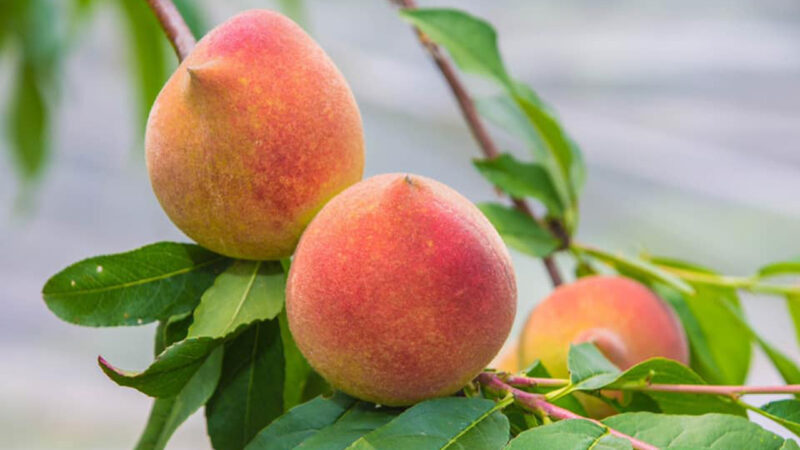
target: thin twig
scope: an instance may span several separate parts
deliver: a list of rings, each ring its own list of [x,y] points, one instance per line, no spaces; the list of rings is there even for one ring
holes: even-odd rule
[[[714,395],[733,397],[749,394],[789,394],[800,393],[800,384],[788,385],[766,386],[722,385],[682,384],[635,383],[629,383],[617,387],[603,388],[605,390],[643,391],[684,393]],[[512,375],[498,374],[497,377],[512,386],[527,387],[541,386],[546,387],[561,387],[569,385],[570,380],[559,378],[541,378]]]
[[[497,374],[489,372],[484,372],[478,376],[478,381],[482,384],[498,392],[513,395],[516,401],[521,405],[534,412],[542,413],[552,418],[562,420],[575,419],[586,420],[596,424],[608,430],[610,434],[629,441],[635,449],[644,450],[658,450],[657,447],[611,428],[599,421],[579,415],[568,410],[557,406],[547,401],[543,395],[526,392],[516,388],[504,382]]]
[[[196,44],[195,38],[179,11],[171,0],[146,0],[156,16],[167,37],[174,49],[180,61],[183,61],[188,55]]]
[[[433,42],[418,28],[414,26],[414,31],[420,42],[428,52],[448,84],[458,103],[463,116],[473,136],[477,142],[483,154],[490,159],[497,157],[501,154],[480,118],[474,103],[449,60],[443,54],[439,46]],[[519,198],[511,197],[515,208],[547,227],[562,243],[563,248],[569,247],[569,237],[561,225],[557,223],[545,222],[537,218],[525,200]],[[543,258],[543,263],[554,286],[559,286],[563,281],[552,255]],[[402,8],[411,9],[416,8],[415,0],[389,0]]]

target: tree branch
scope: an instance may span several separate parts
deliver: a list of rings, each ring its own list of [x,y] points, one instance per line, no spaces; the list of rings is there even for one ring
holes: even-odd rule
[[[594,423],[608,430],[609,433],[617,437],[628,440],[635,449],[644,450],[658,450],[657,447],[620,432],[611,428],[599,421],[582,416],[548,402],[543,395],[526,392],[511,386],[502,381],[497,374],[489,372],[484,372],[478,376],[478,381],[482,384],[501,393],[511,394],[520,405],[534,412],[539,412],[545,414],[550,417],[561,420],[574,419],[586,420]]]
[[[428,52],[445,79],[458,103],[459,107],[472,135],[478,143],[483,154],[490,159],[494,158],[500,155],[498,148],[490,137],[476,110],[474,103],[449,60],[443,54],[439,47],[417,28],[413,27],[414,31],[419,41]],[[547,227],[561,241],[564,248],[569,247],[569,236],[563,231],[561,224],[545,222],[534,215],[530,207],[524,199],[511,197],[515,208]],[[543,263],[554,286],[559,286],[563,281],[552,255],[543,258]],[[415,0],[389,0],[402,8],[412,9],[416,7]]]
[[[800,385],[756,386],[728,385],[675,384],[643,383],[645,384],[633,383],[615,388],[603,388],[603,390],[638,391],[666,392],[717,395],[736,398],[742,395],[751,394],[791,394],[800,393]],[[550,378],[540,378],[500,374],[493,374],[499,379],[512,386],[527,387],[543,386],[548,387],[561,387],[569,385],[570,381],[566,379]]]
[[[196,41],[194,36],[176,7],[171,0],[146,0],[156,16],[160,24],[177,55],[179,60],[182,61],[187,57],[195,45]]]

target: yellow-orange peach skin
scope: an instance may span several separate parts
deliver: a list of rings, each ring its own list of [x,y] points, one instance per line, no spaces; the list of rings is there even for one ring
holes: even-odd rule
[[[642,284],[627,278],[615,276],[590,276],[560,287],[534,309],[527,321],[520,338],[521,367],[526,367],[538,358],[554,377],[567,377],[567,357],[570,344],[593,341],[608,359],[623,370],[652,357],[666,357],[688,365],[689,352],[684,330],[674,313],[663,301]]]
[[[335,387],[355,397],[390,406],[408,405],[430,398],[452,394],[468,383],[492,360],[508,336],[516,311],[516,283],[509,255],[496,230],[475,206],[451,188],[433,180],[416,175],[388,174],[370,178],[347,189],[324,207],[306,230],[297,248],[288,279],[286,304],[290,328],[299,348],[313,367]]]
[[[354,98],[344,78],[323,50],[297,25],[279,13],[263,10],[252,10],[241,13],[220,25],[205,36],[169,79],[156,100],[149,116],[145,141],[147,165],[153,189],[167,215],[187,235],[203,246],[228,256],[245,259],[276,259],[291,255],[303,230],[324,203],[341,191],[361,179],[364,161],[364,148],[361,118]]]

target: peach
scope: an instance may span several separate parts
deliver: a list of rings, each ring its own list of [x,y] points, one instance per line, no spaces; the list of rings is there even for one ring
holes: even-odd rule
[[[449,395],[466,385],[491,361],[508,336],[516,312],[516,283],[508,251],[492,225],[473,204],[449,187],[419,175],[385,174],[364,180],[335,197],[319,212],[300,240],[287,281],[286,305],[290,328],[298,346],[313,367],[335,387],[355,397],[390,406],[408,405],[425,399]]]
[[[570,344],[586,342],[592,342],[612,363],[624,370],[649,358],[660,357],[672,359],[685,364],[689,364],[689,348],[683,327],[669,306],[643,285],[630,279],[618,276],[589,276],[558,288],[531,312],[520,338],[520,364],[524,368],[538,358],[552,375],[558,378],[568,376],[567,357]],[[598,411],[596,399],[582,401],[588,410]],[[606,407],[604,412],[592,415],[609,415]]]
[[[279,13],[263,10],[251,10],[239,14],[210,31],[197,45],[167,82],[154,103],[148,121],[145,140],[147,165],[153,190],[166,213],[179,229],[201,245],[228,256],[246,259],[275,259],[290,256],[302,232],[318,210],[331,198],[362,178],[364,159],[362,123],[357,105],[346,81],[324,51],[297,25]]]

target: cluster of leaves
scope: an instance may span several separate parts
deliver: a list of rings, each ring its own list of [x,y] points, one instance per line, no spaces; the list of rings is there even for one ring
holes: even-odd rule
[[[489,121],[503,128],[524,142],[532,153],[532,162],[522,162],[508,152],[494,158],[474,161],[476,169],[490,182],[515,198],[533,198],[545,208],[548,220],[569,234],[576,228],[578,220],[578,201],[585,179],[585,168],[581,152],[574,140],[567,134],[554,113],[539,97],[532,88],[514,79],[507,71],[497,45],[497,34],[490,24],[461,11],[450,9],[412,9],[401,11],[401,16],[425,33],[428,38],[446,48],[460,69],[465,72],[483,77],[495,83],[501,91],[497,96],[477,101],[478,111]],[[562,236],[554,235],[548,227],[538,222],[525,212],[497,203],[486,203],[479,206],[511,247],[535,257],[546,256],[565,245]]]
[[[383,407],[339,394],[318,396],[329,389],[308,365],[293,342],[283,309],[285,277],[289,262],[232,260],[191,244],[157,243],[126,253],[90,258],[63,269],[46,283],[42,293],[49,308],[64,321],[87,326],[115,326],[140,325],[157,321],[154,362],[142,372],[122,371],[100,357],[100,367],[116,384],[133,388],[155,399],[150,416],[137,448],[146,449],[163,448],[174,431],[190,415],[205,405],[207,428],[213,446],[218,449],[333,448],[512,448],[549,448],[556,443],[604,444],[613,448],[630,448],[630,442],[608,434],[613,429],[663,447],[700,447],[726,441],[726,448],[796,448],[794,441],[787,441],[744,419],[745,404],[727,397],[646,391],[649,384],[706,384],[700,375],[674,361],[653,358],[622,373],[588,343],[571,348],[569,360],[570,377],[561,388],[529,389],[578,414],[586,414],[572,394],[581,392],[601,398],[625,412],[601,423],[570,419],[552,424],[538,412],[488,389],[466,391],[462,396],[430,400],[405,409]],[[747,406],[800,434],[800,401],[784,400],[759,408]],[[526,371],[527,377],[550,377],[545,368],[538,363]],[[610,389],[624,390],[622,398],[605,397],[601,392]]]
[[[568,359],[570,376],[560,388],[535,388],[528,391],[543,394],[553,402],[580,415],[584,414],[580,403],[570,397],[575,391],[594,396],[610,404],[624,413],[607,418],[600,423],[583,420],[568,420],[541,427],[538,418],[524,417],[529,413],[517,407],[505,411],[512,425],[511,430],[516,437],[509,443],[508,448],[592,448],[603,445],[608,448],[621,449],[632,448],[629,441],[610,434],[612,429],[660,448],[787,448],[798,448],[793,440],[785,440],[746,420],[746,409],[751,409],[785,426],[796,434],[800,434],[799,424],[800,401],[792,399],[772,402],[760,407],[749,405],[734,397],[677,392],[662,392],[649,389],[656,385],[686,385],[701,386],[706,384],[702,377],[682,364],[663,358],[653,358],[622,372],[610,362],[592,345],[587,343],[571,347]],[[549,378],[547,370],[537,362],[524,372],[528,377]],[[609,390],[619,391],[624,395],[617,397],[608,395]]]
[[[294,344],[283,312],[286,262],[270,261],[235,261],[191,244],[157,243],[126,253],[90,258],[70,266],[51,278],[42,289],[45,302],[57,316],[68,322],[89,326],[118,326],[141,325],[157,321],[154,362],[141,373],[119,370],[103,359],[99,358],[100,368],[117,384],[133,388],[155,399],[149,420],[137,448],[163,448],[171,435],[186,418],[205,404],[209,434],[216,449],[242,449],[260,429],[292,407],[326,390],[325,384],[310,368]]]

